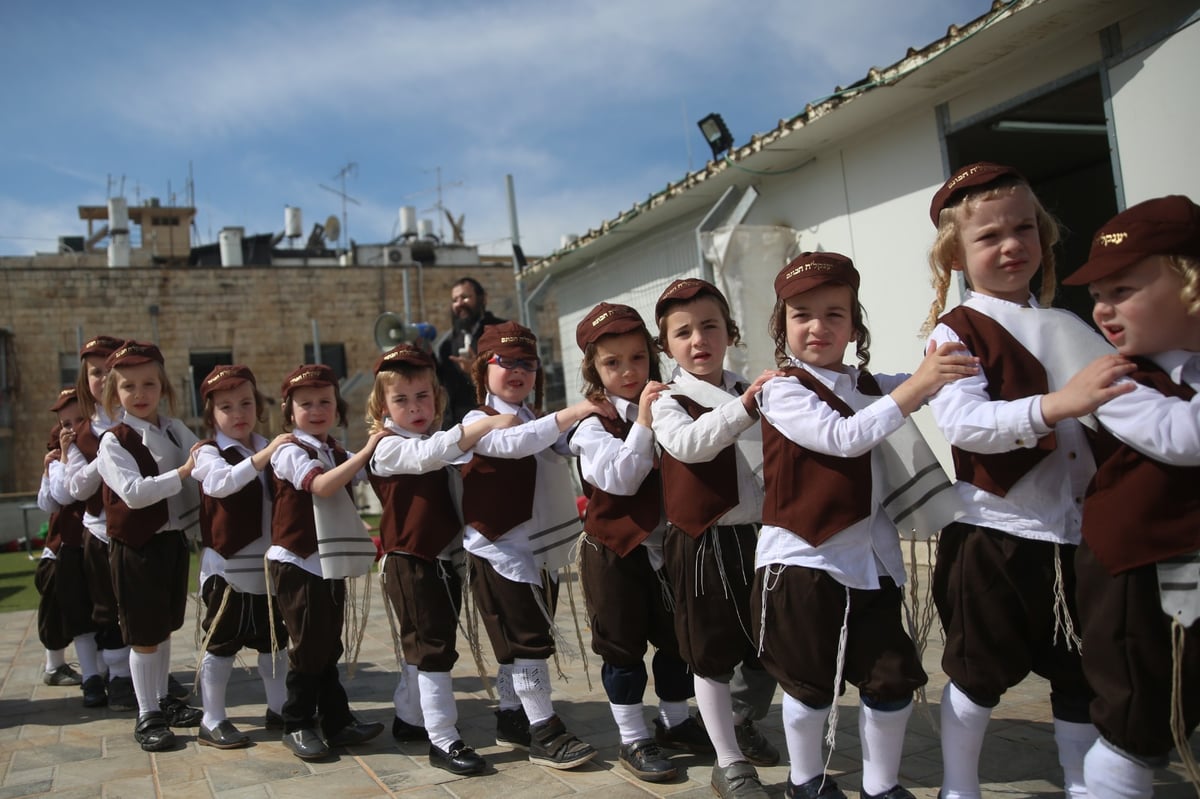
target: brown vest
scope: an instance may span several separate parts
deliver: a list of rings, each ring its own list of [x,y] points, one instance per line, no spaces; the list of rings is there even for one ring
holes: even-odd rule
[[[227,559],[260,537],[262,533],[263,488],[261,479],[256,478],[240,490],[228,496],[218,498],[209,496],[201,492],[200,523],[202,543]],[[224,450],[218,450],[225,461],[231,465],[235,465],[246,459],[236,446],[232,446]],[[215,440],[210,439],[200,443],[217,447]]]
[[[161,500],[151,505],[136,509],[130,508],[108,485],[102,487],[103,507],[107,521],[107,532],[109,537],[139,550],[170,520],[167,500]],[[104,433],[114,435],[119,443],[134,459],[142,477],[153,477],[159,474],[158,466],[152,454],[143,442],[140,433],[125,423],[120,423]]]
[[[296,489],[290,480],[281,479],[270,470],[270,479],[273,487],[272,534],[272,544],[282,547],[302,558],[306,558],[317,552],[317,538],[312,494],[307,491]],[[335,464],[340,465],[348,459],[348,454],[334,438],[328,436],[326,444],[331,447]],[[317,456],[316,449],[293,439],[293,443],[315,460]],[[352,486],[347,482],[346,491],[353,497]]]
[[[76,429],[75,444],[84,456],[88,463],[92,463],[97,457],[99,449],[99,440],[92,429],[90,420],[85,420],[80,427]],[[99,516],[103,511],[102,486],[90,497],[85,500],[86,511],[93,516]]]
[[[441,467],[422,474],[403,474],[380,476],[369,470],[369,480],[381,503],[380,533],[384,552],[405,552],[433,562],[461,529],[461,524],[450,490],[447,467]]]
[[[980,366],[988,382],[988,394],[993,401],[1010,401],[1048,392],[1048,382],[1044,367],[1026,348],[1001,325],[986,315],[970,308],[960,306],[941,317],[939,322],[951,328],[971,352],[981,360]],[[1040,438],[1034,448],[1018,448],[1002,453],[982,454],[951,447],[957,478],[1003,498],[1019,480],[1056,448],[1056,435],[1052,432]]]
[[[1114,575],[1141,566],[1200,549],[1200,467],[1173,466],[1143,455],[1101,428],[1095,448],[1097,467],[1084,504],[1082,534],[1099,561]],[[1130,377],[1168,397],[1191,400],[1195,393],[1190,386],[1178,384],[1149,359],[1135,358],[1137,369]]]
[[[463,468],[463,511],[465,523],[476,529],[490,541],[495,541],[510,530],[532,518],[537,468],[536,456],[530,456],[517,459],[486,456],[476,453]],[[498,415],[499,411],[485,405],[478,408],[488,415]]]
[[[633,495],[617,495],[606,492],[581,479],[584,494],[588,500],[585,516],[585,528],[588,534],[594,537],[619,556],[625,557],[643,543],[659,524],[662,514],[662,482],[659,465],[656,463]],[[607,433],[624,441],[632,430],[633,422],[596,416]]]
[[[49,520],[45,546],[57,555],[62,546],[69,546],[78,547],[82,545],[85,528],[83,522],[84,502],[74,502],[51,514]]]
[[[870,515],[872,490],[871,452],[852,457],[835,456],[813,451],[795,444],[764,418],[762,422],[765,488],[763,522],[792,532],[814,547]],[[853,409],[808,371],[801,368],[784,369],[786,377],[794,377],[844,418],[854,415]],[[864,370],[859,373],[858,390],[865,395],[878,396],[882,393],[873,376]]]
[[[664,450],[661,461],[663,488],[663,499],[667,520],[696,540],[724,515],[738,505],[739,497],[735,445],[731,444],[708,462],[688,463],[677,460]],[[712,410],[701,405],[683,394],[677,393],[671,397],[680,404],[693,420]]]

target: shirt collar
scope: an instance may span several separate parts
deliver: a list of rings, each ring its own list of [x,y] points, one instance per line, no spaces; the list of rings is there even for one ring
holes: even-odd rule
[[[525,404],[515,405],[510,403],[489,392],[484,403],[501,413],[515,414],[524,419],[533,416],[532,412]]]
[[[244,445],[218,430],[214,439],[219,450],[224,451],[232,447],[236,448],[244,453],[253,454],[263,447],[266,443],[264,439],[256,433],[251,433],[251,442],[254,446],[254,449],[248,448]]]
[[[296,440],[310,447],[321,449],[325,449],[329,448],[326,442],[317,439],[313,436],[305,432],[298,429],[294,429],[291,433]]]
[[[670,382],[682,383],[695,382],[693,383],[705,382],[676,365],[674,368]],[[736,374],[728,370],[723,370],[720,388],[729,393],[740,393],[735,391],[736,385],[739,379]]]
[[[964,301],[970,299],[983,304],[991,303],[995,303],[1007,305],[1015,305],[1019,307],[1025,307],[1020,304],[988,295],[976,292],[970,289],[966,289],[963,297]],[[1034,295],[1031,292],[1025,304],[1032,308],[1039,308],[1041,307]]]
[[[813,366],[793,358],[791,360],[793,365],[810,373],[829,389],[836,392],[838,384],[850,387],[856,387],[859,374],[858,368],[847,365],[844,371],[834,370]]]
[[[1200,359],[1200,353],[1191,352],[1186,350],[1171,350],[1149,356],[1152,361],[1166,372],[1176,384],[1183,384],[1183,371],[1193,359]]]
[[[404,438],[421,440],[429,437],[427,435],[418,434],[405,429],[396,424],[389,418],[384,418],[384,428]]]
[[[632,421],[636,420],[639,408],[638,404],[612,394],[613,393],[605,391],[605,395],[614,406],[622,418],[627,421]]]

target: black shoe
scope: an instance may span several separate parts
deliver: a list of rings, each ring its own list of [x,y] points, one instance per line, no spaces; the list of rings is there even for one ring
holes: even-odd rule
[[[431,743],[429,751],[429,765],[461,776],[481,774],[486,768],[486,761],[470,747],[465,745],[463,741],[459,740],[452,743],[448,751],[443,750]]]
[[[402,742],[429,742],[427,730],[423,727],[407,723],[397,716],[395,716],[392,725],[392,735],[395,740]]]
[[[722,799],[767,799],[768,796],[764,789],[754,766],[746,761],[737,761],[726,767],[714,765],[710,785],[714,793]]]
[[[116,711],[126,711],[137,710],[138,706],[131,677],[114,677],[109,680],[107,688],[108,704],[109,709]]]
[[[862,799],[916,799],[911,792],[897,784],[891,788],[879,794],[871,794],[865,791],[860,792]]]
[[[201,722],[197,736],[198,744],[210,746],[220,749],[233,749],[247,746],[250,742],[250,738],[239,730],[227,719],[218,723],[215,728],[210,729]]]
[[[813,778],[798,786],[792,784],[789,777],[785,791],[785,799],[847,799],[846,794],[838,788],[837,783],[831,775],[825,774]]]
[[[315,730],[308,728],[303,728],[290,733],[284,733],[282,737],[283,744],[297,757],[304,760],[315,760],[325,757],[330,752],[328,747]]]
[[[530,725],[525,711],[522,707],[517,709],[495,711],[497,719],[496,730],[496,744],[501,747],[510,749],[529,750],[531,742]]]
[[[353,720],[340,730],[326,738],[326,742],[329,747],[350,746],[361,744],[374,738],[382,732],[384,727],[383,723],[362,723]]]
[[[83,695],[83,706],[89,708],[102,707],[108,704],[108,698],[104,679],[99,675],[93,675],[83,682],[81,688]]]
[[[735,726],[736,742],[747,761],[756,766],[776,766],[780,760],[780,753],[754,724],[752,720],[747,719]]]
[[[169,695],[159,700],[159,707],[167,722],[172,727],[193,727],[199,725],[203,716],[202,709],[190,706],[178,698]]]
[[[646,738],[627,744],[621,744],[618,751],[620,763],[628,770],[640,779],[649,782],[660,782],[672,780],[677,776],[677,769],[652,739]]]
[[[168,695],[180,699],[187,699],[190,695],[190,691],[184,686],[172,675],[168,675]]]
[[[50,686],[76,686],[82,684],[82,676],[69,664],[64,664],[51,671],[47,671],[43,673],[43,684]]]
[[[175,743],[175,737],[162,713],[156,712],[150,712],[139,717],[134,732],[134,737],[144,751],[154,752],[167,750],[173,748]]]
[[[660,719],[654,719],[655,728],[655,742],[662,748],[688,752],[693,754],[704,755],[713,755],[715,751],[707,732],[697,718],[690,715],[685,721],[673,727],[668,728]]]
[[[280,714],[268,709],[265,714],[264,721],[264,725],[265,729],[272,730],[280,729],[281,730],[285,728],[285,723],[283,718]]]
[[[530,738],[529,759],[531,763],[558,769],[570,769],[582,765],[596,756],[596,750],[567,731],[559,717],[556,715],[543,722],[530,726]]]

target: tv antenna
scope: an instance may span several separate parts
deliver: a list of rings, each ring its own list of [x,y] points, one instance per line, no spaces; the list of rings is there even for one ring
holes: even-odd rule
[[[332,178],[340,181],[340,190],[321,184],[317,184],[323,189],[339,196],[342,202],[342,220],[341,231],[343,238],[343,249],[347,251],[348,230],[347,201],[356,205],[362,205],[359,201],[346,193],[346,176],[357,176],[358,166],[356,162],[351,161],[341,168]]]
[[[436,210],[438,221],[438,237],[440,241],[445,241],[444,220],[448,212],[443,203],[443,190],[449,188],[460,187],[465,184],[460,180],[443,184],[441,167],[439,166],[434,169],[423,169],[423,173],[436,172],[436,193],[437,199],[434,205],[427,209],[423,209],[423,213]],[[406,195],[406,199],[421,196],[428,194],[429,190]]]

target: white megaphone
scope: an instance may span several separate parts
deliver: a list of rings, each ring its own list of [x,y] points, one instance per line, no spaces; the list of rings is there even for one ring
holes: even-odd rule
[[[391,312],[384,312],[375,320],[373,334],[375,343],[385,352],[401,342],[407,342],[419,348],[429,351],[437,335],[436,328],[431,324],[424,322],[407,322],[401,315]]]

